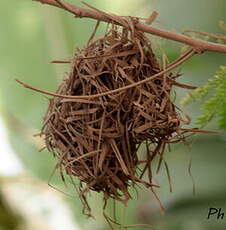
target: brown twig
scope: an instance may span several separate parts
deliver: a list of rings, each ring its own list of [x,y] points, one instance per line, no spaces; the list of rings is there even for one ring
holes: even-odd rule
[[[219,44],[211,42],[208,42],[200,39],[192,38],[188,36],[174,32],[164,30],[153,27],[144,23],[139,22],[137,23],[136,24],[136,29],[145,32],[165,38],[171,40],[186,44],[195,48],[195,49],[200,51],[200,53],[206,51],[210,51],[226,53],[226,45]],[[123,26],[123,24],[120,16],[104,13],[101,14],[97,11],[92,9],[88,9],[77,6],[60,0],[34,0],[44,4],[46,4],[54,6],[65,9],[66,10],[73,14],[77,17],[81,18],[83,17],[92,18],[100,21],[111,22],[114,20],[114,23]]]
[[[207,36],[214,39],[221,40],[226,42],[226,36],[219,34],[214,34],[206,32],[193,30],[189,29],[187,29],[182,32],[187,33],[193,33],[198,34],[203,36]]]

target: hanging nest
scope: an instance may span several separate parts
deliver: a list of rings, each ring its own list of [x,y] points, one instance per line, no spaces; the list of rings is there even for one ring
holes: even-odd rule
[[[42,133],[45,137],[46,146],[58,159],[58,166],[61,171],[80,180],[79,190],[85,209],[89,211],[89,207],[86,201],[86,195],[89,190],[103,193],[106,202],[109,198],[126,203],[131,197],[128,191],[129,186],[133,186],[139,182],[154,191],[153,188],[158,186],[153,184],[151,163],[156,156],[160,156],[159,168],[163,159],[164,150],[167,144],[179,141],[184,138],[185,130],[181,129],[182,125],[190,122],[182,119],[171,99],[171,92],[177,76],[170,74],[164,74],[158,75],[163,69],[153,53],[150,42],[143,33],[135,30],[134,26],[120,29],[113,24],[104,37],[94,40],[94,35],[83,49],[77,51],[73,59],[70,74],[62,83],[57,91],[58,95],[81,96],[80,99],[57,97],[50,98],[50,104],[45,119]],[[146,159],[142,160],[137,149],[142,143],[146,143]],[[136,83],[143,81],[151,76],[155,76],[151,80],[138,85]],[[143,164],[142,170],[138,171],[138,166]],[[147,173],[148,177],[143,176]]]

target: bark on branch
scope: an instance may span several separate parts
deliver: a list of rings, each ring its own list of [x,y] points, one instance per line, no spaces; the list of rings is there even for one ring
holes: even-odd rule
[[[200,39],[192,38],[188,36],[178,33],[164,30],[153,27],[144,23],[139,22],[137,23],[136,24],[136,29],[148,33],[162,37],[167,39],[176,41],[193,47],[196,51],[201,53],[205,51],[209,51],[226,53],[226,45],[219,44],[202,40]],[[47,4],[50,5],[67,10],[68,11],[77,17],[82,18],[84,17],[99,20],[99,21],[110,22],[114,21],[114,23],[119,25],[124,26],[123,23],[122,17],[116,15],[104,13],[100,13],[96,10],[84,8],[75,5],[59,0],[34,0],[43,4]]]

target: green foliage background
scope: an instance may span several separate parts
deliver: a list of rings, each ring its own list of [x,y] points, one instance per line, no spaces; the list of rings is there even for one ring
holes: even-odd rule
[[[48,102],[45,96],[27,90],[18,85],[13,79],[17,78],[38,88],[54,91],[69,69],[67,65],[58,66],[48,63],[53,59],[69,58],[77,47],[84,45],[92,31],[95,22],[90,19],[75,19],[69,14],[58,9],[42,5],[36,2],[28,0],[0,0],[0,25],[1,29],[0,42],[0,109],[8,128],[11,143],[26,168],[32,176],[38,178],[46,184],[55,166],[55,159],[47,152],[38,152],[39,142],[31,136],[40,130],[43,116],[47,107]],[[161,217],[158,205],[152,194],[144,189],[139,190],[140,194],[139,200],[135,199],[129,203],[125,220],[125,224],[142,223],[153,224],[156,230],[185,230],[189,229],[200,230],[222,230],[226,228],[226,220],[206,219],[209,207],[223,208],[226,212],[226,186],[224,182],[226,171],[226,138],[225,131],[219,130],[218,134],[198,135],[188,140],[192,147],[182,144],[174,145],[171,152],[167,152],[165,156],[170,168],[174,192],[169,192],[166,173],[163,168],[155,178],[161,186],[158,193],[166,209],[165,216]],[[183,65],[181,82],[198,86],[199,88],[186,97],[189,91],[176,89],[178,105],[183,97],[185,102],[194,102],[184,108],[196,122],[198,117],[198,125],[205,125],[207,129],[226,129],[226,55],[218,53],[207,53],[196,56]],[[113,1],[101,0],[95,1],[87,0],[86,2],[106,11],[125,15],[148,16],[152,10],[156,10],[160,13],[159,20],[167,23],[157,26],[174,31],[189,28],[206,31],[213,33],[223,33],[222,29],[218,27],[218,21],[225,20],[226,4],[225,0],[214,1],[210,0],[172,0],[168,2],[161,0],[137,0]],[[99,222],[98,226],[95,221],[86,219],[81,213],[83,208],[78,200],[65,197],[73,210],[75,217],[82,229],[87,229],[91,222],[92,229],[108,229],[101,218],[101,197],[94,193],[90,199],[95,216]],[[150,36],[154,42],[155,50],[164,49],[170,61],[174,60],[180,53],[181,45]],[[195,181],[197,194],[193,197],[192,190],[192,181],[187,168],[192,157],[192,174]],[[55,176],[52,181],[54,185],[64,189],[59,177]],[[71,2],[82,6],[81,1],[71,0]],[[118,216],[122,217],[121,208],[119,204],[118,209]],[[99,34],[104,31],[106,25],[102,24]],[[74,194],[73,188],[68,188],[68,192]],[[217,118],[209,123],[212,117]],[[3,155],[5,150],[0,150]],[[193,122],[192,127],[197,126]]]
[[[225,130],[226,130],[226,66],[221,66],[220,69],[213,78],[210,78],[207,83],[205,83],[202,87],[198,88],[191,93],[185,98],[182,100],[182,104],[186,105],[187,104],[196,101],[201,100],[205,102],[200,106],[203,111],[203,114],[198,117],[196,123],[202,127],[202,126],[206,126],[213,118],[217,117],[218,119],[219,128]],[[209,99],[205,99],[208,95]]]

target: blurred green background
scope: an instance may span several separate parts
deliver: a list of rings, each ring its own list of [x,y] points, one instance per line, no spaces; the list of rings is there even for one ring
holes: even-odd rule
[[[14,173],[10,173],[11,167],[15,169],[12,163],[8,168],[8,173],[0,173],[0,230],[17,229],[31,230],[38,229],[80,229],[85,230],[90,228],[100,230],[109,229],[102,217],[102,201],[100,195],[92,194],[90,200],[96,220],[88,219],[82,215],[82,206],[72,186],[64,187],[57,172],[51,180],[52,185],[76,197],[71,197],[47,186],[56,162],[48,152],[39,150],[43,145],[42,140],[32,136],[40,131],[42,124],[42,119],[48,104],[46,97],[21,87],[15,80],[16,78],[36,87],[50,91],[55,91],[62,79],[66,76],[69,69],[68,65],[49,64],[52,59],[67,59],[73,54],[76,48],[85,45],[92,31],[95,21],[88,19],[77,19],[62,10],[29,0],[0,0],[0,26],[1,30],[0,41],[0,116],[3,122],[0,132],[5,133],[14,151],[19,158],[23,168]],[[134,200],[130,201],[125,215],[121,205],[117,204],[117,219],[127,225],[131,224],[144,223],[153,225],[155,230],[226,230],[226,215],[224,220],[213,218],[207,220],[208,209],[212,207],[219,208],[226,212],[226,186],[225,182],[226,170],[226,133],[220,130],[218,134],[199,134],[189,140],[190,147],[182,143],[172,147],[172,151],[165,154],[165,158],[168,162],[172,178],[173,192],[169,192],[167,177],[164,167],[155,177],[161,187],[157,192],[166,210],[165,215],[161,216],[159,206],[151,192],[143,188],[139,189],[139,199],[134,195]],[[173,0],[169,1],[159,0],[98,0],[94,1],[86,0],[86,2],[104,11],[125,15],[148,17],[153,10],[159,11],[159,20],[165,23],[153,25],[168,30],[180,32],[187,28],[215,33],[223,33],[218,26],[219,20],[226,20],[226,0],[213,0]],[[219,53],[207,53],[197,55],[183,65],[181,82],[201,86],[217,71],[220,65],[226,65],[226,55]],[[182,45],[174,42],[148,35],[153,41],[155,49],[163,48],[171,62],[179,55]],[[200,103],[185,106],[184,110],[194,119],[200,114]],[[0,167],[7,166],[5,162],[7,151],[3,139],[0,139]],[[176,89],[177,105],[189,91]],[[39,195],[45,197],[49,190],[56,199],[50,205],[47,200],[40,199]],[[193,182],[188,170],[191,159],[192,161],[192,175],[195,181],[196,195],[193,195]],[[97,34],[100,35],[107,26],[103,23]],[[217,124],[213,121],[207,128],[217,129]],[[34,207],[42,202],[46,204],[37,211]],[[60,216],[50,214],[60,207]],[[82,6],[82,2],[75,0],[67,1]],[[112,202],[107,209],[111,212]],[[147,229],[143,227],[137,227],[133,229]],[[63,215],[71,217],[65,219]],[[27,210],[23,211],[23,205]],[[71,220],[71,226],[67,225]]]

